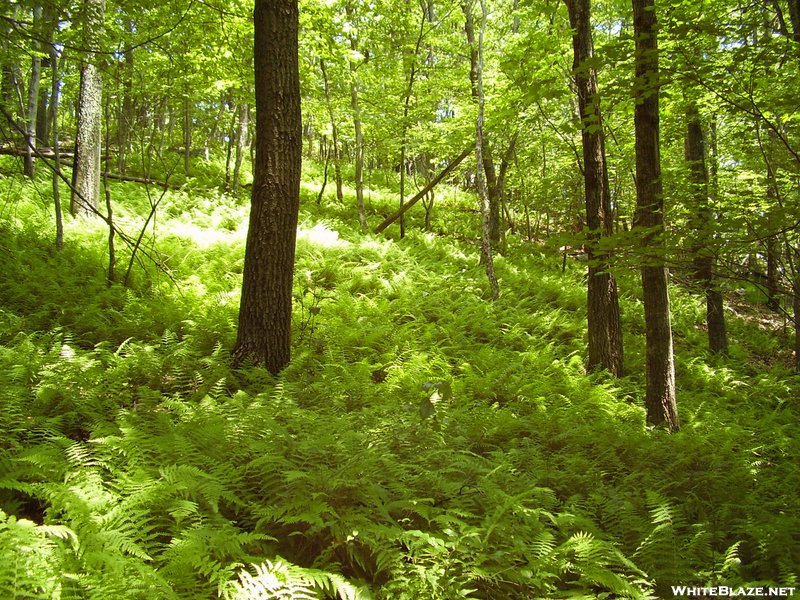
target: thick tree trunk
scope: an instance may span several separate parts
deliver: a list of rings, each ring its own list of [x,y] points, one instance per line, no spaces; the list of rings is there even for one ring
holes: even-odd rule
[[[298,49],[299,12],[297,0],[256,0],[254,12],[255,40],[256,151],[250,220],[247,241],[237,342],[233,354],[234,364],[241,364],[248,359],[276,374],[289,363],[291,352],[291,312],[296,233],[299,212],[302,153],[302,133]]]
[[[589,273],[587,291],[588,335],[588,370],[606,369],[616,377],[623,376],[623,346],[617,286],[615,279],[609,272],[609,255],[597,249],[598,242],[604,237],[613,234],[613,225],[598,86],[596,69],[590,65],[594,56],[591,23],[591,0],[566,0],[571,26],[575,32],[573,36],[574,61],[573,66],[578,93],[578,100],[582,123],[583,166],[585,187],[585,207],[589,238],[586,247],[589,260]]]
[[[636,43],[636,102],[634,115],[635,133],[637,203],[636,225],[642,232],[643,260],[642,275],[646,336],[646,408],[648,421],[655,425],[665,424],[671,432],[680,430],[675,389],[675,372],[668,286],[668,272],[663,260],[661,233],[664,228],[664,204],[660,162],[659,85],[656,16],[653,0],[633,0],[634,28]]]
[[[709,184],[708,172],[706,168],[706,144],[698,108],[694,102],[690,101],[687,111],[687,128],[685,148],[685,158],[690,170],[690,182],[691,194],[694,200],[696,238],[691,249],[694,267],[694,277],[701,287],[706,299],[707,326],[710,352],[715,353],[727,354],[728,347],[724,314],[723,300],[714,271],[715,257],[709,246],[713,239],[712,224],[713,214],[708,202]]]
[[[80,213],[93,214],[99,209],[101,146],[102,85],[101,73],[94,63],[95,56],[90,52],[81,67],[81,79],[77,129],[75,147],[75,165],[73,169],[73,190],[70,209],[73,215]],[[95,37],[99,35],[103,20],[104,4],[103,0],[85,0],[84,5],[86,13],[85,38],[87,47],[91,48]]]

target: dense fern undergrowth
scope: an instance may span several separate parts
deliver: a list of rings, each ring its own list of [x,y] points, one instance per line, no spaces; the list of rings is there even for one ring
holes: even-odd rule
[[[168,268],[160,272],[142,255],[134,261],[130,286],[106,285],[107,230],[99,220],[67,219],[65,251],[53,251],[54,225],[47,180],[25,183],[13,176],[0,181],[0,594],[4,598],[184,599],[231,598],[455,599],[672,597],[670,585],[797,586],[800,558],[798,382],[780,360],[786,340],[729,311],[729,327],[735,343],[729,359],[711,358],[706,352],[700,299],[678,285],[672,289],[682,432],[672,435],[646,427],[643,405],[644,329],[635,273],[620,273],[628,376],[618,381],[584,373],[585,329],[584,266],[562,264],[546,246],[509,236],[507,256],[495,259],[503,296],[492,304],[475,247],[473,200],[451,190],[440,194],[432,232],[422,232],[422,216],[410,213],[406,239],[359,233],[352,192],[341,206],[329,194],[317,206],[320,179],[310,164],[304,185],[296,274],[293,363],[276,379],[258,367],[230,368],[246,233],[246,202],[217,193],[167,192],[142,245]],[[119,227],[135,235],[159,193],[128,183],[111,186]],[[387,190],[368,194],[369,219],[376,225],[397,201]],[[124,273],[131,254],[118,240],[119,272]]]

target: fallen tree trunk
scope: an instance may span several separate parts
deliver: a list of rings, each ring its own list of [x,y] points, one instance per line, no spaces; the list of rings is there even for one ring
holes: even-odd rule
[[[473,151],[471,146],[455,159],[438,175],[433,179],[417,194],[407,202],[396,212],[388,218],[376,228],[372,232],[376,234],[383,231],[422,198],[468,156]]]
[[[6,147],[2,147],[0,150],[0,155],[5,155],[21,157],[26,157],[29,150],[28,148]],[[30,150],[34,156],[53,159],[56,155],[53,149],[49,147],[38,147]],[[59,153],[61,157],[74,158],[74,153],[66,151],[60,149]]]
[[[184,186],[152,179],[123,175],[116,174],[105,171],[102,175],[114,180],[125,181],[153,185],[167,189],[179,190],[184,189]],[[41,158],[56,159],[56,154],[52,148],[48,147],[38,147],[32,150],[34,156]],[[26,156],[26,150],[21,148],[6,147],[0,149],[0,155],[6,155],[23,157]],[[67,159],[74,158],[74,153],[61,150],[59,152],[59,163],[69,167],[74,167],[74,163]],[[209,191],[213,188],[190,188],[194,191]]]

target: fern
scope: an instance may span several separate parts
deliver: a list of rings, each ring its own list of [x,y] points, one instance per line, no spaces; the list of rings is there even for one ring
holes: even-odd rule
[[[227,600],[319,600],[319,593],[343,600],[369,600],[370,596],[363,590],[353,585],[340,575],[315,569],[302,568],[279,559],[274,563],[268,560],[259,565],[252,565],[255,572],[255,577],[243,569],[239,574],[239,580],[227,582],[222,586],[222,593]]]

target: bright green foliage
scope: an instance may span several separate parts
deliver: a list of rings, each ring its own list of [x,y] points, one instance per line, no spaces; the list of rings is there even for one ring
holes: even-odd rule
[[[646,429],[643,406],[643,324],[633,276],[620,275],[629,377],[614,382],[584,374],[585,310],[582,270],[537,244],[510,239],[508,256],[496,258],[505,296],[493,304],[474,247],[453,237],[476,236],[464,195],[447,189],[440,198],[449,217],[424,234],[414,214],[403,242],[354,232],[352,213],[336,204],[315,205],[320,179],[307,178],[296,268],[294,360],[277,380],[261,368],[230,369],[243,252],[244,210],[225,196],[168,192],[148,245],[162,255],[177,285],[151,265],[136,264],[133,288],[106,287],[103,228],[81,221],[67,222],[73,243],[59,256],[48,251],[50,234],[28,187],[10,178],[2,182],[18,218],[4,218],[0,238],[0,328],[0,588],[4,597],[173,599],[250,598],[442,599],[666,597],[670,585],[688,583],[795,585],[800,560],[796,423],[798,382],[774,357],[782,342],[743,318],[730,323],[736,345],[728,362],[704,355],[698,298],[676,288],[673,296],[683,432],[672,436]],[[112,192],[129,200],[119,222],[134,228],[148,199],[137,188],[121,183]],[[394,207],[396,195],[372,189],[370,215]]]

